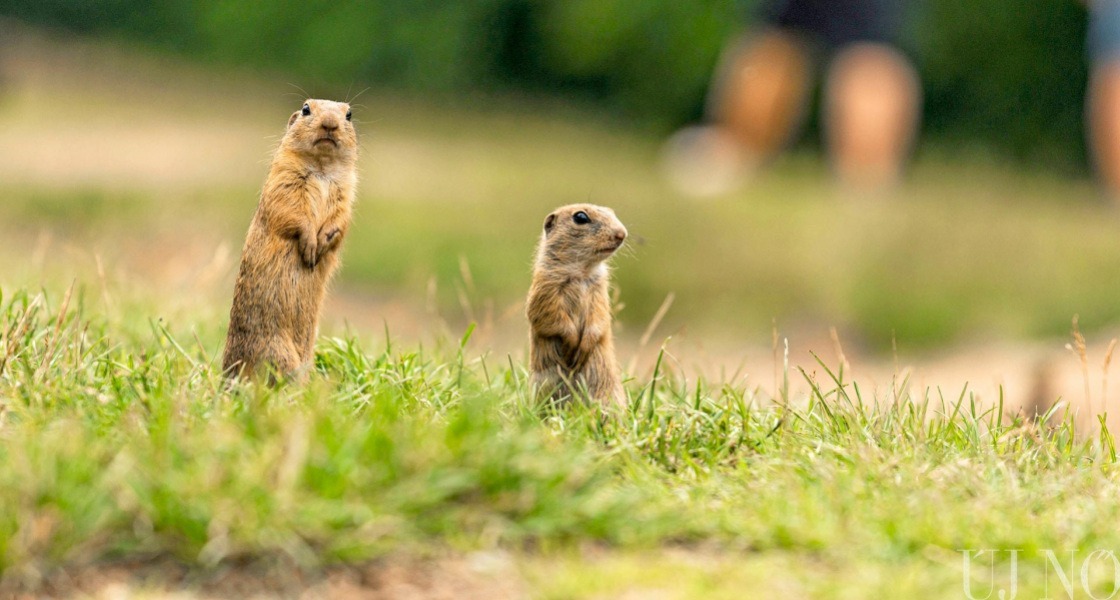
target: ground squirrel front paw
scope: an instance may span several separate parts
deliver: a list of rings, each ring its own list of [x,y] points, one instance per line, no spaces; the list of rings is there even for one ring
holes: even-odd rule
[[[299,235],[298,240],[298,249],[303,265],[308,268],[314,268],[318,261],[320,254],[318,245],[315,235],[304,232]]]
[[[316,262],[322,258],[326,253],[336,247],[340,239],[341,230],[337,227],[321,228],[318,238],[318,253],[316,257]]]

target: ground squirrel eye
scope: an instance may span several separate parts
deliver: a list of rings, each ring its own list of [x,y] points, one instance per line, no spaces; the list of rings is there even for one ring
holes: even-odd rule
[[[585,211],[578,211],[573,216],[573,222],[579,225],[584,225],[588,224],[592,221]]]
[[[309,104],[305,103],[302,108],[301,112],[303,116],[308,116],[311,114],[311,110]]]
[[[352,111],[350,110],[348,110],[345,116],[346,120],[349,121],[351,120],[352,116]]]

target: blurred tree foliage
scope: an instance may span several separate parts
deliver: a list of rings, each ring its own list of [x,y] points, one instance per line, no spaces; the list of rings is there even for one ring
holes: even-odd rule
[[[926,97],[926,131],[934,136],[979,141],[1030,161],[1069,165],[1085,163],[1083,108],[1089,65],[1085,47],[1087,16],[1081,3],[1070,0],[925,0],[914,20],[914,51],[919,61]]]
[[[699,116],[706,87],[722,47],[739,31],[748,26],[753,0],[319,0],[248,2],[241,0],[170,0],[159,3],[137,0],[0,0],[0,13],[35,23],[57,26],[84,33],[117,35],[208,60],[273,69],[313,83],[364,83],[447,91],[499,87],[581,95],[662,130]],[[1073,0],[917,0],[908,49],[917,59],[926,89],[926,129],[937,137],[991,147],[1020,158],[1071,165],[1083,163],[1082,106],[1087,69],[1084,53],[1085,10]]]

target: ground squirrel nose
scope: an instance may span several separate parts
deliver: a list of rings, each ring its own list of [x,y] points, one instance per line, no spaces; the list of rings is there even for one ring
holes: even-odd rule
[[[339,126],[337,122],[333,120],[325,120],[321,123],[321,127],[325,130],[329,132],[337,130]]]
[[[627,233],[625,229],[620,229],[615,232],[615,239],[620,243],[624,241],[627,237]]]

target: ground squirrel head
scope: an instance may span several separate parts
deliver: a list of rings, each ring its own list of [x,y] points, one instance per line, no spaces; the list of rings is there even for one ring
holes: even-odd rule
[[[283,149],[320,160],[331,159],[353,159],[357,152],[357,136],[351,120],[351,110],[349,104],[319,99],[308,99],[301,108],[291,115],[281,145]]]
[[[585,268],[590,270],[612,256],[623,245],[628,232],[610,208],[588,204],[574,204],[555,209],[545,220],[539,250],[539,260],[550,264]]]

